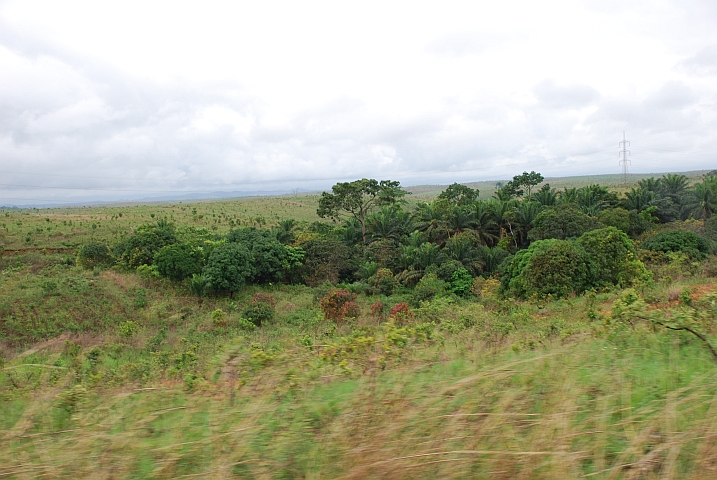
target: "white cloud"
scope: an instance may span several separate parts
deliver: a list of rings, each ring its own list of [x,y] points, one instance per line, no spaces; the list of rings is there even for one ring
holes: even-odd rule
[[[415,184],[508,177],[524,169],[537,169],[545,174],[614,173],[616,150],[583,156],[571,155],[616,147],[624,129],[633,143],[635,171],[712,168],[712,157],[638,156],[640,147],[689,152],[714,150],[717,56],[716,9],[711,2],[606,2],[555,0],[547,2],[445,2],[440,5],[415,2],[365,2],[349,5],[332,2],[213,2],[192,6],[168,2],[59,2],[7,1],[0,3],[0,155],[3,171],[45,175],[2,175],[12,184],[139,190],[130,192],[25,189],[0,190],[0,204],[7,203],[3,196],[122,198],[171,191],[261,190],[277,188],[327,188],[336,180],[366,177],[397,179]]]

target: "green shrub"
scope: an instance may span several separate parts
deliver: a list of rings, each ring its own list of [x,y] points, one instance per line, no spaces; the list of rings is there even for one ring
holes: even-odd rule
[[[574,205],[563,205],[559,208],[550,208],[538,214],[533,223],[533,229],[529,231],[528,238],[531,240],[556,239],[565,239],[576,238],[580,236],[584,233],[597,228],[600,226],[596,219],[580,211],[578,207]]]
[[[379,293],[387,296],[392,295],[399,285],[397,280],[389,269],[381,268],[383,269],[378,269],[376,273],[368,279],[368,283],[374,293]]]
[[[627,234],[630,230],[630,215],[629,211],[620,207],[602,210],[602,211],[598,213],[598,219],[601,224],[614,227]]]
[[[252,303],[248,305],[242,310],[241,317],[249,321],[259,327],[261,324],[274,318],[274,310],[270,304],[262,302],[257,303]]]
[[[684,230],[667,230],[659,233],[653,237],[643,242],[640,247],[647,250],[659,251],[667,253],[670,252],[682,252],[696,259],[704,259],[710,252],[711,248],[708,240],[695,233]]]
[[[471,291],[471,287],[473,286],[473,277],[464,267],[453,272],[450,284],[450,290],[457,295],[466,297]]]
[[[619,230],[614,226],[604,228],[587,232],[579,238],[578,242],[589,256],[595,267],[594,286],[614,285],[629,286],[637,282],[645,281],[649,278],[649,274],[642,263],[637,259],[634,245],[624,232]]]
[[[136,268],[142,265],[152,265],[155,255],[162,247],[176,243],[177,239],[173,224],[164,224],[160,225],[145,225],[138,227],[134,235],[130,236],[115,247],[116,254],[120,263],[130,268]]]
[[[430,300],[437,296],[440,296],[446,293],[447,289],[447,283],[440,279],[434,274],[428,274],[423,276],[414,289],[411,301],[416,306],[420,305],[420,302]]]
[[[246,247],[237,243],[226,243],[215,248],[212,253],[203,271],[203,276],[206,283],[207,287],[217,291],[226,291],[232,294],[240,289],[244,286],[246,279],[251,277],[253,273],[253,258]]]
[[[169,245],[161,248],[154,257],[154,265],[160,275],[175,281],[181,281],[201,272],[203,256],[200,250],[186,243]]]
[[[502,285],[502,291],[517,297],[524,298],[536,295],[541,296],[551,295],[557,297],[563,297],[573,293],[581,293],[592,285],[594,278],[594,267],[589,257],[583,248],[575,241],[549,239],[534,242],[528,249],[519,251],[512,260],[501,279]]]
[[[97,242],[93,242],[80,247],[78,252],[77,259],[78,264],[87,269],[92,269],[101,266],[111,265],[114,261],[114,259],[109,248],[105,243]]]

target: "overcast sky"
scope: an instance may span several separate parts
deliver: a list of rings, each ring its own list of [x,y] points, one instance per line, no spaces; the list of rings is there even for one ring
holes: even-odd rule
[[[717,1],[583,0],[428,2],[282,2],[20,1],[0,1],[0,205],[93,199],[137,198],[185,192],[313,189],[363,177],[400,180],[404,186],[508,178],[525,170],[537,170],[548,176],[619,173],[618,146],[624,130],[631,143],[631,172],[660,172],[717,168],[717,40]]]

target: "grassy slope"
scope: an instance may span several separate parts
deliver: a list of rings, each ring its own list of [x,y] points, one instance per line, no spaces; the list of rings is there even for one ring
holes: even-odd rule
[[[67,253],[32,252],[4,256],[0,276],[0,323],[3,369],[0,373],[0,475],[21,478],[104,475],[119,478],[174,478],[184,475],[253,478],[575,478],[590,474],[596,478],[714,478],[717,457],[716,366],[704,346],[687,334],[657,331],[638,324],[635,331],[610,323],[608,311],[620,292],[597,295],[598,318],[590,321],[585,298],[540,304],[495,300],[439,302],[414,310],[415,316],[406,330],[367,315],[374,298],[359,298],[364,316],[338,325],[323,319],[311,288],[279,286],[268,290],[277,300],[276,320],[255,331],[242,330],[236,310],[249,303],[253,289],[241,293],[232,305],[225,299],[207,299],[201,307],[181,287],[108,270],[95,275],[64,264]],[[81,244],[91,238],[110,240],[155,217],[172,216],[177,223],[229,230],[224,218],[217,224],[211,214],[314,220],[316,197],[247,199],[212,203],[112,207],[7,213],[3,241],[9,250]],[[669,308],[684,285],[694,290],[697,307],[712,313],[709,294],[717,288],[709,277],[676,275],[672,283],[661,282],[644,296],[656,308]],[[219,307],[229,312],[227,325],[214,325],[209,313]],[[125,336],[119,326],[130,320],[140,329]],[[406,298],[400,294],[382,300],[389,306]]]

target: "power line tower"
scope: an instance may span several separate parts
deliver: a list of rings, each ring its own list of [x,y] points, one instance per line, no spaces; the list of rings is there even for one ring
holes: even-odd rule
[[[631,162],[627,158],[628,155],[632,155],[630,151],[625,148],[630,145],[630,141],[626,141],[625,132],[623,132],[623,141],[619,142],[619,146],[622,150],[619,152],[619,156],[621,156],[621,160],[619,162],[622,166],[623,184],[627,187],[628,166]]]

